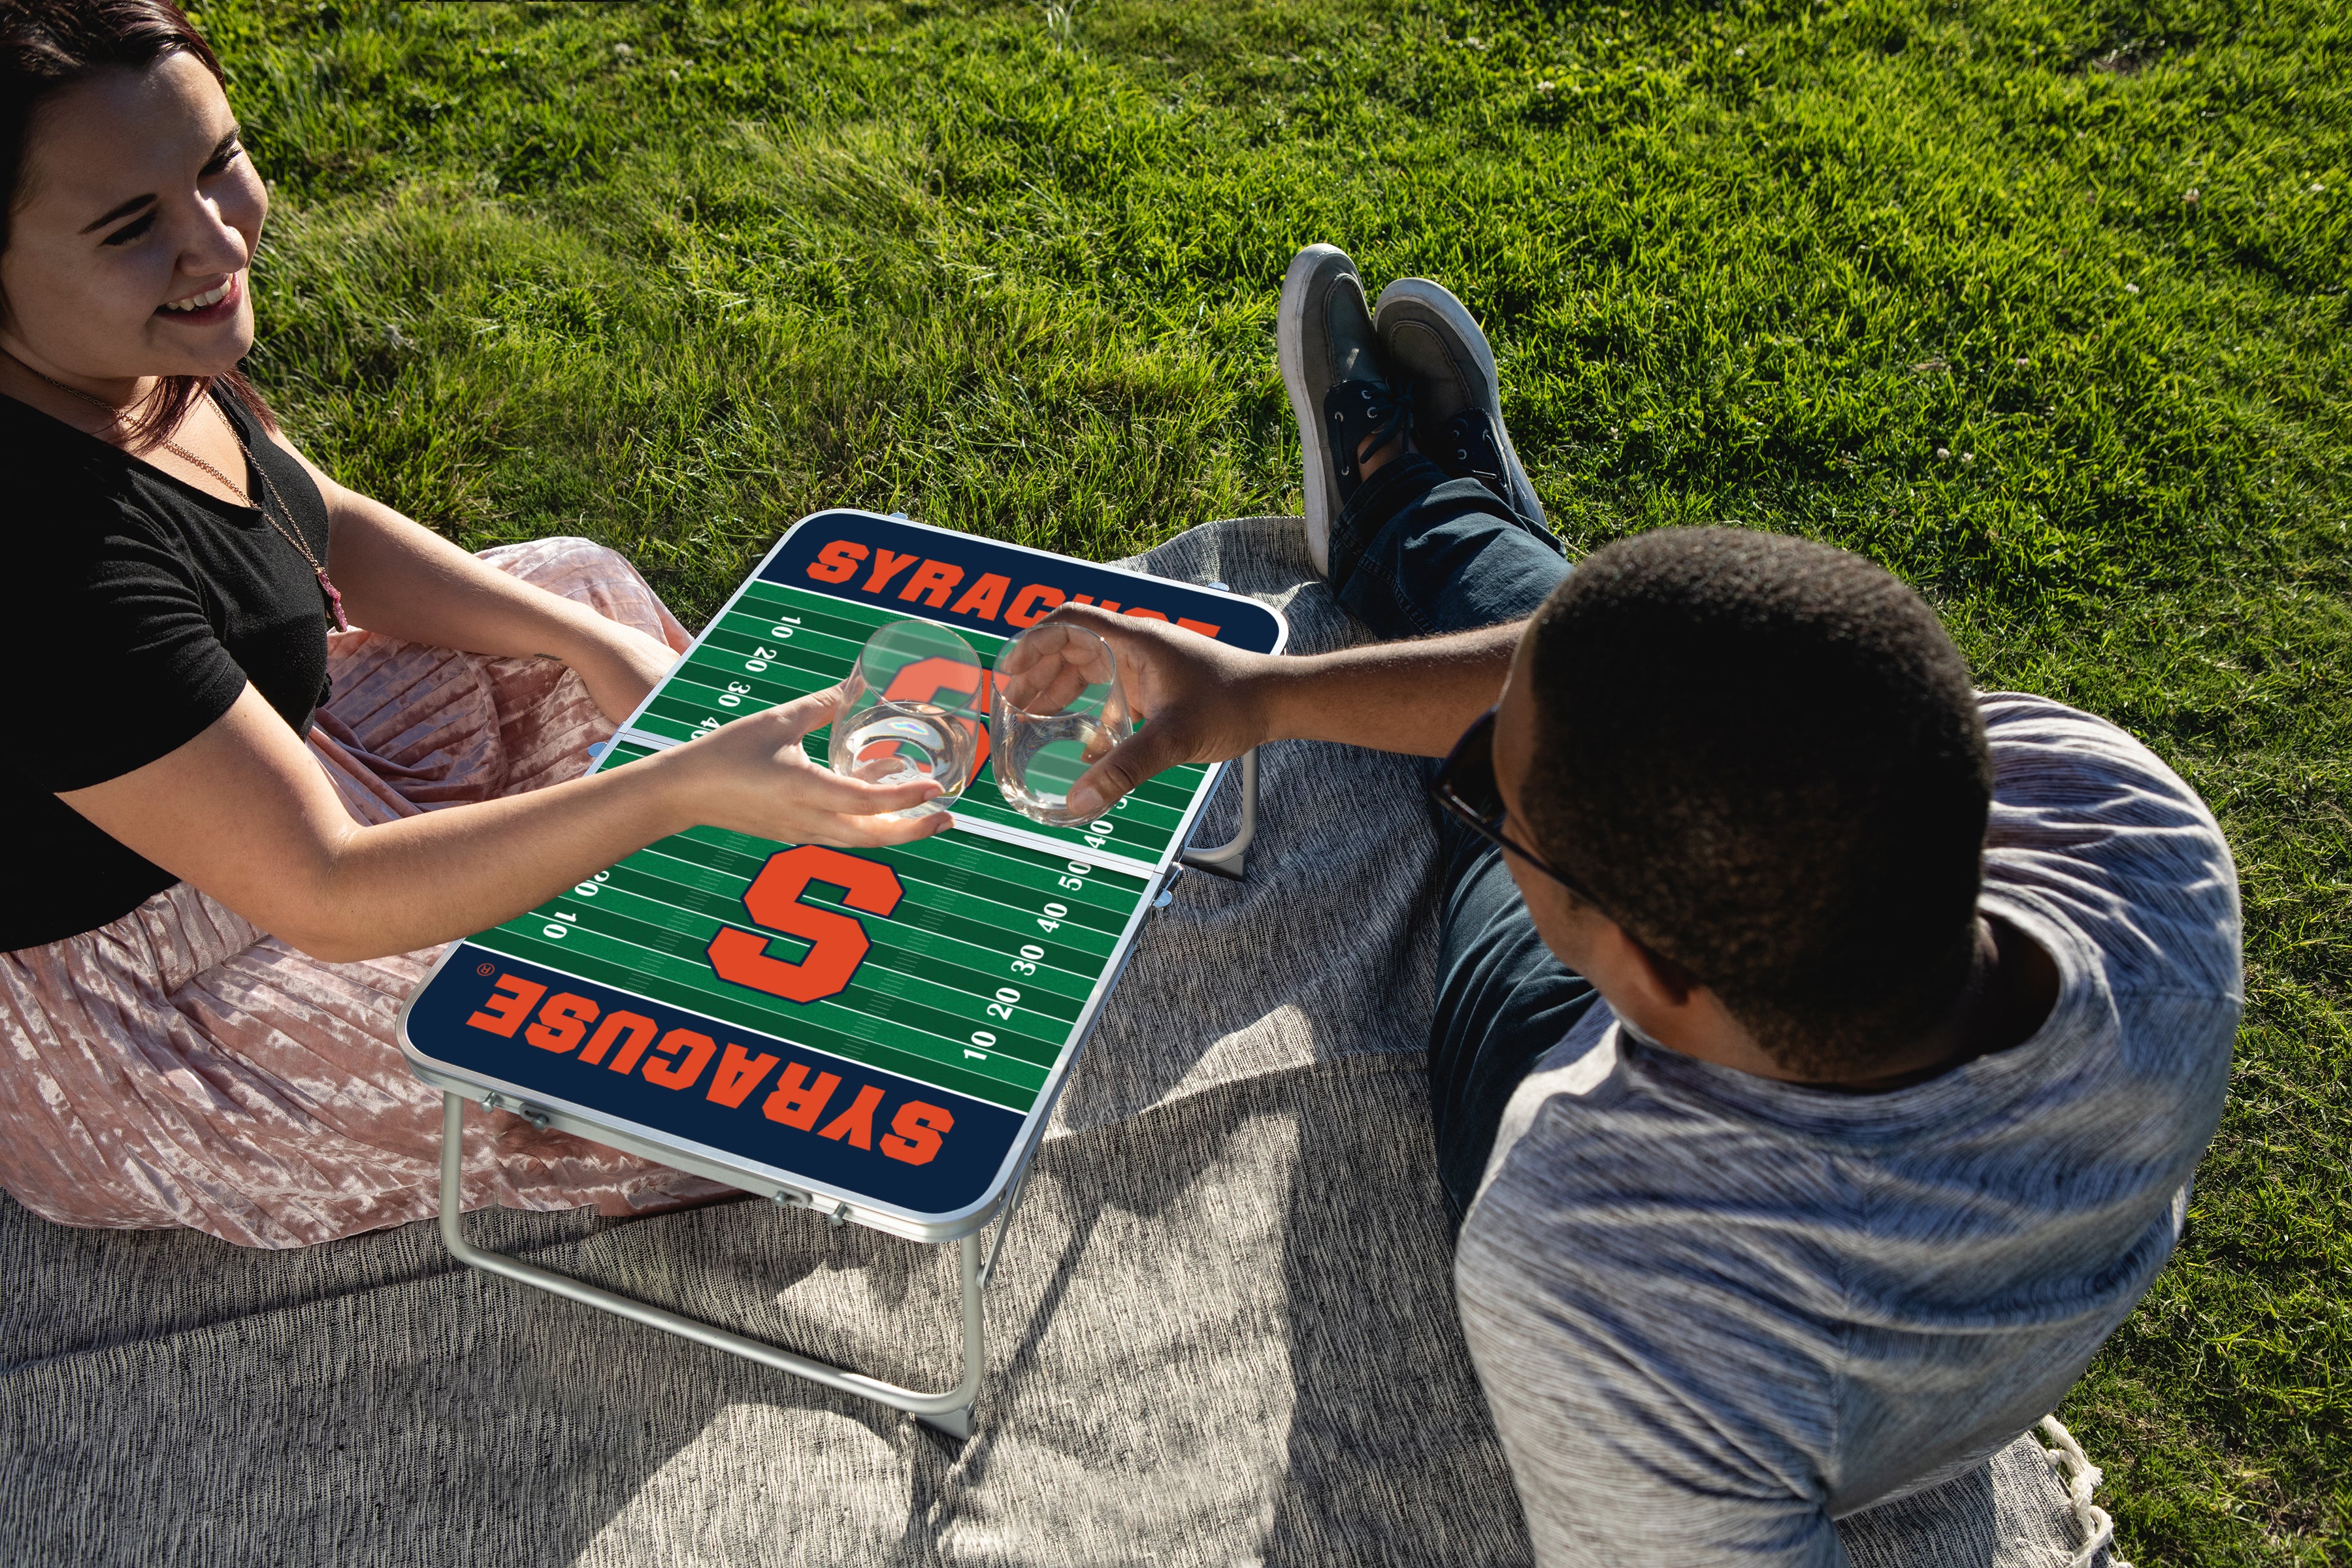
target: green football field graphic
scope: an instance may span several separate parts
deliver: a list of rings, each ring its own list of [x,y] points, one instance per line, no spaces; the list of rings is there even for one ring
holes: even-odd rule
[[[749,916],[743,895],[782,845],[704,826],[657,842],[538,908],[472,939],[492,952],[693,1009],[709,1016],[1025,1113],[1033,1108],[1135,924],[1208,769],[1175,769],[1147,783],[1100,824],[1061,829],[1040,825],[1006,806],[986,765],[953,808],[960,828],[905,846],[843,852],[889,867],[902,892],[887,917],[851,908],[837,887],[813,882],[799,901],[858,920],[871,945],[844,990],[811,1002],[793,1002],[719,978],[708,952],[722,929],[758,931],[772,957],[796,964],[812,950],[807,941],[763,930]],[[629,726],[629,732],[679,742],[721,723],[831,687],[847,675],[871,633],[902,616],[794,587],[753,581],[703,634]],[[641,761],[653,748],[624,738],[598,762],[599,772]],[[987,665],[1007,639],[961,630]],[[803,744],[824,766],[828,733],[819,729]]]

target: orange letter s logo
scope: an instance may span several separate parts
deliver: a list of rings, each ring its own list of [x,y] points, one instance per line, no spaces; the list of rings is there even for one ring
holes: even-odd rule
[[[766,937],[731,927],[722,928],[706,951],[714,970],[721,979],[795,1002],[810,1003],[845,990],[870,945],[861,922],[853,917],[800,901],[812,881],[839,888],[848,907],[884,917],[892,912],[903,893],[897,877],[888,866],[819,846],[802,846],[772,855],[743,896],[751,919],[768,930],[804,939],[813,948],[798,963],[772,956]]]

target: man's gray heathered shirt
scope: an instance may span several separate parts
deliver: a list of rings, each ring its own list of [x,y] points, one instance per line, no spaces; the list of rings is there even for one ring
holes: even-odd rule
[[[1979,907],[2043,946],[2062,976],[2054,1009],[2033,1038],[1911,1088],[1873,1096],[1815,1091],[1701,1063],[1630,1038],[1599,1005],[1545,1058],[1512,1100],[1456,1258],[1465,1332],[1509,1458],[1539,1563],[1644,1568],[1845,1563],[1833,1520],[1959,1473],[2048,1414],[2146,1289],[2179,1238],[2192,1170],[2217,1125],[2242,995],[2240,911],[2233,862],[2208,809],[2153,753],[2112,724],[2040,698],[1983,696],[1995,780]]]

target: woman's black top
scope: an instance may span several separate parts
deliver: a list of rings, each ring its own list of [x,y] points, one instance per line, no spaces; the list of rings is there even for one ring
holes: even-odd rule
[[[0,617],[0,667],[15,672],[16,733],[0,766],[0,818],[14,826],[12,853],[0,862],[0,950],[14,951],[96,929],[125,914],[178,879],[107,836],[57,796],[122,775],[173,752],[222,717],[249,681],[299,735],[328,696],[325,595],[311,567],[258,510],[216,499],[14,399],[0,395],[0,470],[8,479],[9,608]],[[328,559],[329,521],[321,494],[307,472],[233,396],[215,395],[314,554]]]

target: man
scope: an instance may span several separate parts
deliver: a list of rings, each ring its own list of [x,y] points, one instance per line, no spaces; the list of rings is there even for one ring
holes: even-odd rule
[[[1664,530],[1600,550],[1570,574],[1504,430],[1491,352],[1460,301],[1426,279],[1392,283],[1371,313],[1349,258],[1318,246],[1296,258],[1284,285],[1278,345],[1306,454],[1308,541],[1339,598],[1381,640],[1313,658],[1264,658],[1093,609],[1059,612],[1113,640],[1147,725],[1080,783],[1098,806],[1169,764],[1230,758],[1268,739],[1331,740],[1433,757],[1444,898],[1431,1075],[1437,1169],[1460,1234],[1456,1282],[1466,1331],[1543,1563],[1840,1564],[1836,1519],[1956,1476],[2049,1412],[2147,1288],[2179,1235],[2192,1168],[2216,1126],[2242,996],[2235,871],[2210,814],[2159,760],[2114,726],[2039,698],[1979,693],[1932,611],[1886,572],[1826,545],[1737,530]]]

